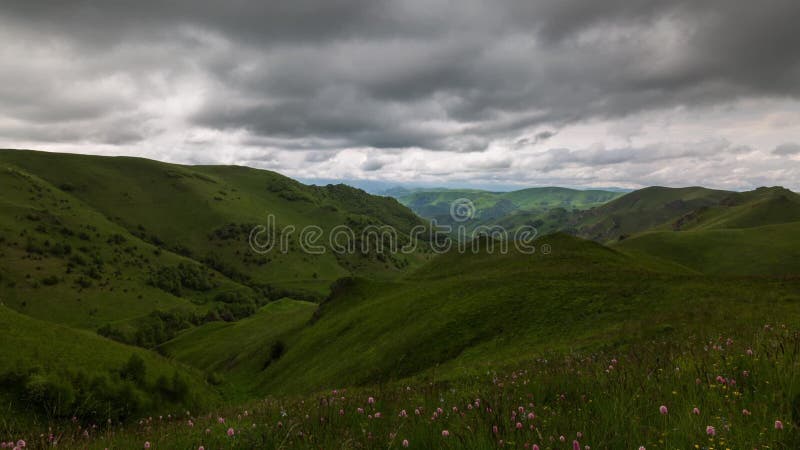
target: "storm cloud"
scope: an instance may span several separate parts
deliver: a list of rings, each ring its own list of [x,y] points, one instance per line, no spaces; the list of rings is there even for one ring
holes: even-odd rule
[[[179,162],[234,163],[271,168],[302,177],[382,178],[401,181],[465,177],[493,181],[502,171],[511,183],[589,185],[687,184],[700,176],[698,160],[721,168],[718,173],[702,164],[704,183],[728,188],[747,187],[757,179],[731,179],[729,170],[759,163],[766,171],[757,180],[793,186],[800,172],[786,144],[800,137],[800,38],[794,30],[800,18],[800,3],[789,0],[744,1],[564,0],[490,2],[337,0],[124,2],[113,1],[0,1],[0,105],[0,145],[111,154],[131,153]]]

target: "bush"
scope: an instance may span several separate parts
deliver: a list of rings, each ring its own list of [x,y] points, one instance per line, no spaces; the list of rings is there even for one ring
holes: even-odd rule
[[[181,263],[177,266],[173,267],[163,267],[150,274],[149,284],[177,296],[181,296],[184,288],[199,291],[207,291],[213,288],[213,283],[211,282],[208,270],[204,267],[196,264],[186,263]]]
[[[163,406],[188,406],[191,392],[188,382],[176,370],[170,378],[162,374],[154,384],[148,384],[145,378],[146,369],[143,359],[133,354],[126,364],[120,369],[90,375],[83,371],[75,373],[65,372],[46,372],[40,368],[14,369],[0,374],[0,385],[10,398],[49,418],[62,418],[75,417],[92,421],[111,420],[123,420]]]

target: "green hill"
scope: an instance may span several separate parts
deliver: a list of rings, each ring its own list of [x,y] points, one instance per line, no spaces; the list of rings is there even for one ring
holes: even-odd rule
[[[671,225],[673,230],[692,230],[715,229],[747,228],[767,225],[787,223],[800,221],[800,195],[781,187],[763,187],[752,191],[732,193],[728,196],[722,199],[718,205],[703,207],[680,218]]]
[[[714,190],[698,187],[677,188],[655,187],[648,187],[625,195],[596,208],[576,214],[567,228],[577,235],[601,242],[610,242],[660,226],[701,208],[718,204],[722,200],[731,194],[727,191]]]
[[[496,225],[501,219],[505,219],[505,224],[515,227],[522,225],[531,225],[535,222],[542,226],[549,210],[558,209],[569,211],[586,209],[597,206],[622,195],[622,193],[598,190],[579,190],[555,187],[542,187],[525,189],[509,192],[495,192],[479,190],[441,189],[411,189],[391,190],[387,192],[419,215],[428,219],[434,219],[441,225],[454,225],[463,224],[470,230],[480,225]],[[473,214],[469,220],[461,222],[454,221],[451,216],[451,206],[455,201],[468,199],[474,207]]]
[[[622,250],[650,256],[677,263],[702,273],[744,276],[755,275],[769,276],[800,275],[800,222],[737,229],[716,229],[674,232],[670,231],[644,233],[625,240],[615,246]]]
[[[132,418],[137,414],[164,413],[182,408],[207,408],[219,400],[217,394],[206,384],[202,373],[171,362],[151,352],[110,341],[90,332],[74,330],[67,327],[33,319],[0,305],[0,327],[3,331],[0,359],[4,362],[0,374],[0,394],[6,408],[21,414],[9,414],[4,421],[6,426],[15,421],[23,422],[32,419],[28,414],[35,412],[43,417],[67,419],[74,416],[97,421]]]
[[[92,156],[4,150],[0,152],[0,163],[32,175],[59,189],[64,195],[79,201],[116,225],[158,247],[201,262],[243,284],[289,291],[308,291],[308,295],[323,295],[332,280],[354,273],[359,274],[394,276],[408,264],[415,264],[415,258],[381,261],[373,254],[338,257],[332,252],[310,258],[295,245],[285,253],[275,251],[262,258],[249,251],[246,239],[254,226],[266,224],[269,213],[276,217],[276,230],[292,224],[298,234],[303,227],[316,224],[328,232],[335,225],[347,224],[358,231],[369,225],[389,225],[395,227],[403,237],[414,226],[424,223],[394,199],[372,196],[360,190],[341,185],[319,187],[305,185],[273,172],[233,166],[182,166],[137,158]],[[327,234],[320,239],[327,243]]]
[[[225,378],[224,388],[228,389],[227,393],[229,397],[247,398],[246,393],[253,391],[253,384],[257,383],[262,373],[272,361],[280,358],[291,335],[307,324],[318,305],[314,303],[283,299],[265,306],[252,316],[234,323],[214,322],[188,330],[162,346],[159,351],[186,363]]]
[[[800,300],[793,284],[743,279],[709,278],[671,262],[663,262],[645,255],[631,255],[565,235],[552,235],[538,242],[550,246],[551,253],[524,254],[511,248],[507,254],[487,251],[485,243],[478,253],[454,251],[438,257],[405,278],[389,282],[360,279],[343,279],[307,325],[282,335],[286,352],[271,360],[263,349],[249,370],[252,393],[301,393],[347,385],[369,385],[410,377],[458,379],[469,373],[508,367],[544,354],[623,346],[666,334],[679,334],[715,323],[728,327],[765,319],[777,311],[796,316],[791,302]],[[206,331],[214,340],[212,355],[235,355],[239,342],[237,326]],[[188,334],[164,346],[172,354],[192,364],[189,348],[197,348]],[[212,362],[197,358],[194,363],[204,367],[210,363],[235,377],[242,373],[236,362],[226,369],[221,356],[212,356]],[[271,333],[284,333],[274,326],[260,342],[262,349],[274,341]],[[269,321],[268,312],[251,321]],[[267,367],[254,367],[269,358]],[[763,309],[767,305],[778,305],[776,310]],[[206,333],[201,327],[191,333]]]

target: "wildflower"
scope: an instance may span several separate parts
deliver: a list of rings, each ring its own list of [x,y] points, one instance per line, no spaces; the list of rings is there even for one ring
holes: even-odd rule
[[[227,435],[230,437],[234,436],[235,432],[233,428],[229,428],[227,431]]]
[[[380,412],[376,412],[374,416],[377,419],[381,418],[381,414]]]
[[[344,409],[340,409],[339,411],[339,415],[342,416],[346,413],[345,412]]]
[[[743,409],[742,412],[743,415],[746,416],[750,416],[751,414],[751,412],[747,409]]]
[[[498,429],[497,425],[494,425],[492,428],[492,430],[493,434],[497,434],[498,433]]]
[[[199,448],[198,446],[198,450],[205,450],[204,446],[200,446]]]
[[[369,405],[374,405],[375,401],[375,399],[374,398],[370,396],[367,401]]]
[[[749,356],[753,356],[754,353],[752,349],[748,348],[746,351],[746,354]]]
[[[577,440],[573,440],[573,450],[581,450],[580,445],[580,444]]]
[[[364,409],[360,407],[359,408],[358,406],[357,411],[359,414],[363,414],[364,413]]]
[[[533,412],[529,412],[527,416],[528,420],[534,420],[535,418],[535,414]]]
[[[668,414],[668,410],[666,406],[665,405],[661,405],[659,408],[659,410],[660,414],[664,415]]]
[[[408,448],[409,446],[409,441],[406,439],[405,438],[402,442],[402,446],[405,448]]]
[[[149,441],[146,441],[144,444],[144,449],[150,449],[151,447],[151,445]],[[20,447],[23,447],[21,446],[17,445]]]
[[[516,423],[516,427],[518,430],[523,428],[523,427],[522,423],[518,422]]]
[[[784,426],[781,420],[776,420],[774,424],[774,428],[777,430],[783,430]]]
[[[407,417],[407,413],[405,409],[401,410],[401,411],[399,415],[401,417]]]
[[[563,443],[563,442],[567,441],[566,440],[565,436],[561,435],[560,437],[559,435],[559,441]]]
[[[219,424],[223,424],[225,423],[225,419],[221,417],[218,418],[218,422]]]
[[[443,430],[442,432],[442,436],[444,437],[448,437],[449,435],[449,431],[447,430]]]
[[[640,450],[645,450],[647,449],[643,446],[641,446],[637,449]]]
[[[709,426],[706,427],[706,434],[713,437],[714,436],[716,435],[716,431],[714,427],[709,425]]]
[[[700,415],[700,411],[699,408],[695,407],[692,410],[692,414],[696,415]]]
[[[540,447],[536,444],[534,444],[531,449],[534,450],[540,450]]]

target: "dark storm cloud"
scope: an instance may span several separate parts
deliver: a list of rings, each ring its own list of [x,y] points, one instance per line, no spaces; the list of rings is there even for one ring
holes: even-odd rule
[[[773,154],[781,156],[790,156],[800,154],[800,144],[794,143],[787,143],[777,146],[772,152]]]
[[[13,48],[16,56],[30,55],[30,61],[18,60],[0,78],[0,99],[10,120],[64,125],[77,119],[97,121],[81,128],[74,140],[118,141],[109,115],[145,123],[140,97],[181,95],[201,102],[186,119],[186,125],[228,132],[244,131],[249,142],[268,142],[280,149],[417,148],[466,152],[484,151],[495,141],[506,138],[525,144],[544,142],[563,125],[596,118],[614,118],[643,111],[683,105],[705,105],[750,97],[799,97],[800,89],[800,39],[794,29],[800,18],[800,4],[795,0],[738,1],[562,0],[491,2],[336,0],[246,1],[52,1],[0,1],[0,26],[6,30],[1,48]],[[120,133],[127,139],[145,139],[159,127],[136,127],[135,132]],[[124,96],[102,82],[116,78],[133,90]],[[540,124],[557,129],[531,136],[529,129]],[[182,90],[177,87],[203,82],[203,88]],[[14,135],[24,134],[29,125],[15,129]]]

